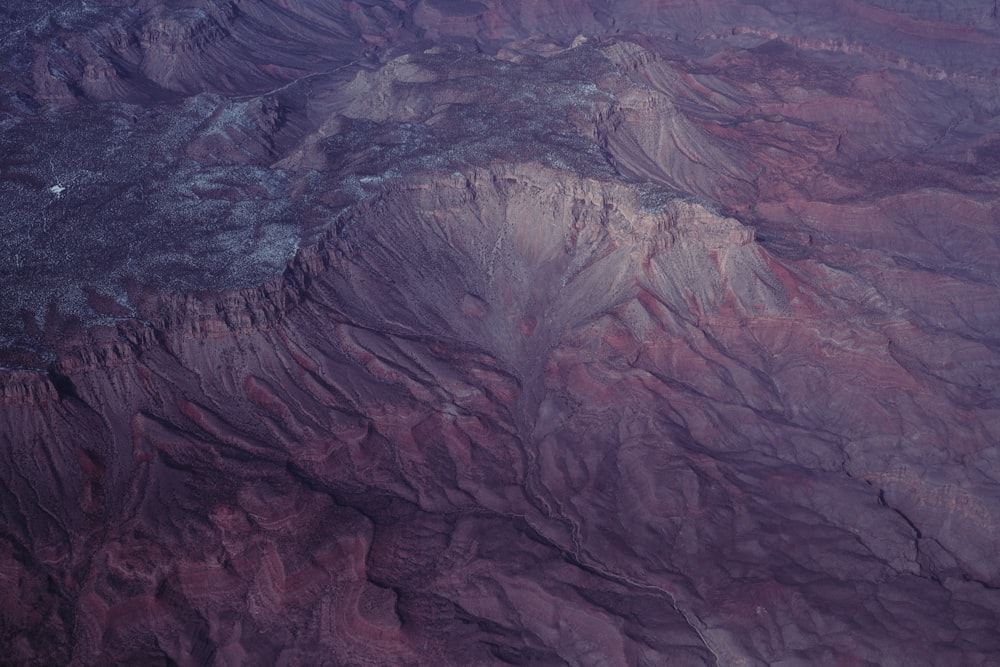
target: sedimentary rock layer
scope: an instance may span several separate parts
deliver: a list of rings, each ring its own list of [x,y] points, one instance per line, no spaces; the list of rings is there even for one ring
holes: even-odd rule
[[[1000,656],[1000,486],[998,107],[995,84],[996,16],[973,4],[779,3],[244,2],[13,5],[5,54],[31,44],[31,55],[7,59],[2,194],[6,203],[0,415],[0,664],[120,665],[994,665]]]

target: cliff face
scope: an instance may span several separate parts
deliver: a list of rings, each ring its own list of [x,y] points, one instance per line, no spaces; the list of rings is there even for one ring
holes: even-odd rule
[[[23,215],[4,218],[8,246],[0,403],[0,652],[3,664],[398,665],[991,665],[999,659],[1000,429],[997,96],[988,58],[998,41],[996,19],[971,7],[842,3],[790,8],[725,3],[507,3],[481,2],[102,4],[74,13],[14,7],[7,18],[36,49],[33,62],[10,60],[3,195]]]

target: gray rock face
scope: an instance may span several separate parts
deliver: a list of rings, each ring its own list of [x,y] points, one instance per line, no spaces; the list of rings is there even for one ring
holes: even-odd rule
[[[394,2],[107,2],[12,4],[0,14],[4,26],[0,238],[0,663],[14,665],[991,665],[1000,663],[1000,372],[1000,202],[997,14],[970,3],[802,3]]]

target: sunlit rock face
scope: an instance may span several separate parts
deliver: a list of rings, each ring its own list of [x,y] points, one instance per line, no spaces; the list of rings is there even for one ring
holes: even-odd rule
[[[1000,665],[1000,113],[997,8],[981,2],[522,2],[114,1],[11,3],[1,11],[0,184],[0,665],[971,665]]]

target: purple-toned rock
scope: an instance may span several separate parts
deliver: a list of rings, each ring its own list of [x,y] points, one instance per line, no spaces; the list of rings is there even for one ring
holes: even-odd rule
[[[776,665],[983,666],[1000,664],[1000,202],[998,15],[976,2],[630,2],[272,1],[16,3],[1,12],[0,200],[0,665]]]

